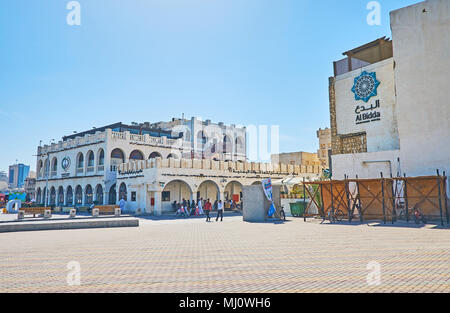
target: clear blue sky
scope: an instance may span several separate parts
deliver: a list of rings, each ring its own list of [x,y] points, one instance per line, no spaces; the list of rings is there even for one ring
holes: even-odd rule
[[[329,126],[328,97],[328,77],[332,75],[332,62],[343,57],[341,53],[382,36],[391,36],[388,12],[420,1],[416,0],[380,0],[382,12],[381,26],[369,26],[366,21],[367,0],[162,0],[81,0],[81,26],[69,26],[66,22],[68,0],[0,0],[0,135],[0,170],[4,170],[17,159],[35,168],[36,148],[40,140],[48,144],[51,139],[60,140],[62,136],[120,121],[124,123],[167,120],[181,114],[243,125],[280,125],[281,151],[317,151],[316,129]]]

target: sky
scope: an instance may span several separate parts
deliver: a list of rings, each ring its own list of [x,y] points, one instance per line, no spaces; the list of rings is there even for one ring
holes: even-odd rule
[[[390,37],[389,11],[420,2],[416,0],[380,0],[381,25],[368,25],[367,18],[369,1],[363,0],[129,0],[80,0],[80,25],[68,25],[67,17],[73,9],[67,10],[67,0],[0,0],[0,171],[5,171],[17,161],[30,165],[35,170],[37,146],[59,140],[66,135],[118,122],[153,122],[169,120],[173,117],[194,116],[227,124],[280,126],[280,152],[306,151],[315,152],[318,148],[317,129],[329,127],[328,78],[333,75],[332,62],[343,58],[343,52],[384,36]]]

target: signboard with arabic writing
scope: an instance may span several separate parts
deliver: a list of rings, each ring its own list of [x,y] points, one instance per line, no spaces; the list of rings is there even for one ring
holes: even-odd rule
[[[380,105],[380,100],[376,100],[369,105],[369,100],[373,97],[377,96],[377,90],[380,83],[376,77],[376,73],[374,72],[368,73],[370,72],[363,71],[359,76],[354,79],[354,84],[352,90],[355,96],[355,100],[358,101],[358,105],[356,106],[355,111],[356,116],[355,121],[357,125],[381,120]],[[360,101],[364,102],[364,104],[360,104]]]

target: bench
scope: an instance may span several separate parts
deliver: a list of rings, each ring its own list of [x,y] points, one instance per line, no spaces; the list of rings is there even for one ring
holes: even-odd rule
[[[99,214],[110,215],[114,215],[117,208],[119,208],[119,206],[115,205],[98,205],[93,207],[95,208],[93,209],[97,209],[99,210]]]
[[[34,218],[36,214],[40,215],[44,215],[45,211],[47,210],[51,210],[51,208],[49,207],[23,207],[19,210],[24,211],[24,214],[33,214],[33,216]]]

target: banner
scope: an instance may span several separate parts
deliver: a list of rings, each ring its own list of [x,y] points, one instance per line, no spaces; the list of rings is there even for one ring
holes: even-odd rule
[[[265,194],[267,198],[271,203],[271,205],[268,211],[268,216],[271,217],[273,216],[276,211],[276,210],[275,206],[273,202],[272,191],[272,183],[270,178],[262,180],[263,189]]]

